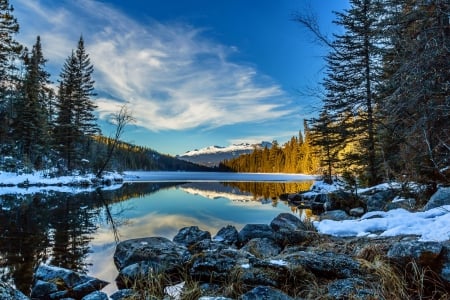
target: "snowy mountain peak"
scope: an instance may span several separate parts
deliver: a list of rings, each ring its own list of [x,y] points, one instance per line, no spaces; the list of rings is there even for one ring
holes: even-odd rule
[[[226,159],[230,159],[238,156],[244,154],[251,153],[255,148],[260,149],[266,147],[270,148],[272,144],[269,142],[264,141],[258,144],[245,143],[233,144],[225,147],[221,146],[214,145],[199,149],[188,151],[183,154],[178,156],[178,158],[198,164],[207,166],[211,167],[218,166],[220,162]]]

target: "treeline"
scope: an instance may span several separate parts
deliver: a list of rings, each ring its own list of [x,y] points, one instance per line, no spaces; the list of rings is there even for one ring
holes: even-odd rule
[[[315,35],[329,46],[330,51],[326,58],[327,68],[323,83],[323,106],[318,117],[309,121],[311,129],[311,143],[316,149],[329,180],[333,173],[344,173],[370,185],[391,179],[424,182],[450,182],[450,2],[437,0],[432,1],[402,0],[350,0],[350,9],[336,13],[335,23],[343,29],[330,41],[317,30]],[[308,28],[316,28],[314,19],[307,15],[298,14],[295,19]]]
[[[237,172],[257,172],[268,173],[273,172],[313,174],[319,172],[320,163],[319,158],[314,154],[314,149],[311,145],[310,138],[311,137],[307,123],[305,121],[304,130],[304,136],[300,131],[298,137],[292,137],[290,141],[280,146],[277,141],[273,141],[270,150],[267,146],[262,149],[255,149],[251,154],[245,154],[230,160],[223,161],[218,167],[222,169],[230,169]]]
[[[57,174],[71,173],[73,170],[90,171],[101,173],[107,165],[116,169],[165,170],[194,170],[200,167],[156,152],[147,148],[121,143],[116,147],[117,142],[102,135],[97,123],[95,111],[97,107],[93,100],[95,96],[93,75],[94,67],[86,50],[83,37],[80,37],[76,48],[68,55],[60,72],[56,90],[45,67],[47,60],[44,55],[40,37],[36,36],[36,41],[30,50],[14,39],[19,30],[19,23],[13,15],[14,11],[8,0],[0,0],[0,169],[11,171],[29,171],[39,169],[51,170]],[[121,131],[126,124],[122,122],[119,126]]]

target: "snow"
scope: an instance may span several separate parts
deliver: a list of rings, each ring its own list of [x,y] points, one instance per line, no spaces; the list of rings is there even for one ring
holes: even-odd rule
[[[96,175],[92,174],[67,176],[63,176],[50,178],[47,174],[47,171],[37,171],[27,174],[19,174],[11,172],[6,172],[0,171],[0,195],[13,194],[32,194],[52,190],[50,191],[69,193],[76,193],[96,190],[92,185]],[[110,180],[114,182],[118,180],[122,180],[122,176],[117,173],[106,173],[103,177],[104,180]],[[110,190],[119,188],[122,184],[114,184],[109,186],[106,186],[102,189],[108,189]]]
[[[402,208],[391,210],[386,212],[382,211],[368,212],[359,219],[353,220],[336,221],[330,220],[314,221],[313,224],[320,233],[330,235],[343,237],[356,236],[360,237],[364,236],[371,237],[387,237],[403,235],[416,235],[420,237],[418,241],[445,241],[450,239],[450,205],[448,205],[421,212],[410,212]]]
[[[209,146],[201,149],[197,149],[190,151],[188,151],[179,157],[194,156],[208,154],[225,153],[239,151],[252,151],[256,148],[260,149],[264,147],[266,145],[271,145],[271,144],[267,142],[263,142],[260,144],[251,144],[249,143],[233,144],[226,147],[218,146]]]

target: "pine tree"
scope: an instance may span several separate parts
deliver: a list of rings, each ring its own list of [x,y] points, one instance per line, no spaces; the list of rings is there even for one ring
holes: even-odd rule
[[[17,61],[22,50],[22,46],[14,39],[14,35],[18,33],[19,29],[19,25],[16,18],[13,15],[14,8],[10,5],[8,0],[0,0],[0,82],[0,143],[6,141],[10,123],[14,115],[14,101],[16,97],[15,92],[18,91],[14,88],[18,85],[18,77],[16,73],[17,69],[14,63]]]
[[[342,26],[345,31],[342,35],[336,35],[333,44],[333,49],[327,57],[327,73],[323,84],[327,92],[324,108],[332,115],[352,117],[352,122],[342,123],[349,125],[345,132],[347,142],[356,142],[360,143],[360,148],[348,158],[353,158],[357,164],[364,169],[370,185],[376,183],[379,179],[377,168],[378,166],[376,148],[376,119],[374,111],[376,107],[375,90],[380,78],[380,56],[379,23],[382,1],[372,0],[350,0],[351,8],[343,13],[336,13],[337,17],[335,23]]]
[[[26,73],[22,84],[21,95],[18,101],[17,109],[17,114],[14,124],[14,134],[18,145],[22,146],[20,152],[23,156],[34,164],[34,167],[41,167],[42,158],[48,150],[50,135],[49,137],[48,108],[48,103],[51,99],[52,91],[49,86],[50,82],[50,74],[45,71],[45,66],[46,60],[43,55],[40,37],[38,36],[30,54],[25,55],[25,59]]]
[[[93,72],[93,68],[88,55],[85,50],[83,38],[80,37],[77,50],[72,52],[72,54],[67,58],[60,75],[60,82],[57,107],[58,111],[57,117],[55,123],[55,143],[59,151],[65,160],[66,166],[70,170],[77,166],[80,158],[81,152],[89,148],[90,137],[99,131],[94,113],[96,107],[91,97],[95,96],[94,89],[94,82],[91,77]]]

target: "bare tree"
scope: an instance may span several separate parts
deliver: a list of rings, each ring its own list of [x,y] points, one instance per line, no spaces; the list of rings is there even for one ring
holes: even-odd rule
[[[121,106],[119,111],[111,115],[111,122],[115,127],[115,132],[114,136],[110,136],[107,142],[107,153],[105,159],[103,163],[97,172],[96,177],[99,178],[101,177],[112,157],[115,149],[118,144],[123,133],[126,125],[134,122],[135,120],[126,104]]]

